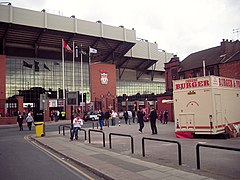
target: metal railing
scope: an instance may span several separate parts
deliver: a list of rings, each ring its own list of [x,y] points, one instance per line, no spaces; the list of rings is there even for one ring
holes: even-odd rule
[[[91,143],[91,133],[89,133],[93,131],[94,132],[98,132],[103,134],[103,147],[105,147],[105,133],[101,130],[89,129],[88,132],[89,139],[89,143]]]
[[[65,131],[64,126],[69,126],[66,124],[64,125],[59,125],[58,128],[59,134],[61,134],[61,127],[63,127],[63,135],[65,135]]]
[[[121,136],[130,137],[131,139],[131,147],[132,155],[134,153],[134,149],[133,138],[131,135],[124,134],[114,133],[110,133],[109,136],[109,144],[110,150],[112,148],[111,137],[112,135]]]
[[[182,165],[182,161],[181,150],[181,145],[178,141],[170,140],[163,139],[151,138],[143,137],[142,140],[142,154],[144,158],[145,154],[145,145],[144,140],[160,141],[164,142],[175,143],[178,145],[178,157],[179,165]]]
[[[197,165],[197,169],[200,169],[200,148],[201,146],[204,147],[212,148],[217,149],[229,150],[234,151],[240,151],[240,148],[236,148],[230,147],[219,146],[207,144],[199,144],[199,142],[196,146],[196,153]]]

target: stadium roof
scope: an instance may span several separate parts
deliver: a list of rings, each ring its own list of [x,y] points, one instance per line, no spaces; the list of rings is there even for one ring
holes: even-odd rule
[[[11,56],[32,57],[36,58],[61,59],[62,43],[63,38],[72,48],[72,42],[79,46],[82,46],[83,51],[88,52],[89,47],[97,49],[98,53],[92,55],[91,62],[97,62],[114,63],[118,69],[131,69],[142,72],[147,72],[149,68],[155,64],[159,59],[159,54],[157,44],[146,41],[140,41],[136,40],[136,31],[133,29],[130,30],[123,27],[124,26],[117,27],[106,25],[99,21],[95,22],[91,22],[77,19],[74,17],[66,17],[47,13],[45,10],[40,12],[14,7],[10,5],[0,5],[0,39],[2,42],[0,46],[0,53]],[[66,60],[72,60],[72,55],[68,54]],[[89,61],[86,56],[83,61]]]

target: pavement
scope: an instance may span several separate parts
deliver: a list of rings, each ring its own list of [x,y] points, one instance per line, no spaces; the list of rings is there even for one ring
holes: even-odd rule
[[[46,137],[36,138],[34,134],[30,137],[45,147],[50,149],[63,156],[74,161],[80,165],[87,168],[105,179],[117,179],[146,180],[150,179],[152,180],[161,179],[168,180],[192,179],[196,180],[205,179],[229,179],[223,176],[213,176],[211,172],[207,172],[184,166],[179,166],[176,154],[177,152],[170,159],[171,163],[164,163],[163,158],[167,158],[167,156],[159,159],[150,153],[156,153],[160,146],[156,147],[156,142],[146,142],[146,157],[142,157],[141,142],[142,137],[162,138],[163,134],[165,139],[176,139],[174,133],[174,123],[170,123],[166,125],[157,125],[160,132],[156,135],[151,135],[149,123],[146,123],[142,134],[138,132],[138,123],[131,123],[131,125],[127,124],[122,124],[114,126],[104,126],[103,131],[105,134],[106,146],[103,148],[103,137],[102,133],[91,131],[91,143],[89,143],[89,129],[93,129],[93,128],[85,128],[87,136],[87,140],[85,140],[83,131],[79,131],[79,139],[77,140],[70,141],[69,136],[69,131],[67,128],[65,136],[57,131],[53,132],[46,132]],[[128,137],[112,136],[112,149],[109,148],[109,133],[130,134],[134,139],[134,153],[131,153],[130,139]],[[171,151],[171,146],[169,143],[165,143],[165,147]],[[69,123],[69,121],[61,121],[58,125]],[[97,131],[96,123],[95,121],[94,128]]]

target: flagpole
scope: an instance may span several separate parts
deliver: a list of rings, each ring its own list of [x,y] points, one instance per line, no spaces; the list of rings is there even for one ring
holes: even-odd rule
[[[73,91],[75,91],[75,76],[74,78],[75,74],[74,71],[75,59],[74,61],[75,57],[75,45],[73,40],[73,71],[72,69],[73,75],[72,73],[73,77]]]
[[[203,72],[204,78],[206,75],[205,64],[205,60],[203,60]]]
[[[90,102],[92,102],[91,97],[92,99],[92,95],[91,92],[92,94],[91,86],[91,82],[90,84],[91,80],[91,76],[90,69],[91,71],[90,66],[91,62],[90,51],[90,46],[89,49],[89,84],[90,98]]]
[[[64,41],[62,38],[62,77],[63,83],[62,81],[63,85],[63,93],[64,107],[65,109],[65,78],[64,80],[65,77],[64,70],[65,72],[64,67],[64,53],[65,55],[64,50]]]
[[[82,43],[81,45],[81,62],[80,66],[81,72],[81,93],[82,101],[81,99],[82,109],[82,113],[83,111],[83,70],[82,72],[83,68],[82,65],[83,67],[82,60]]]

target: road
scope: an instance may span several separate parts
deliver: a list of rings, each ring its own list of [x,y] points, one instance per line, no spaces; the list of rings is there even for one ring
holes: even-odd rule
[[[61,157],[58,157],[51,152],[48,152],[33,144],[27,140],[27,136],[35,133],[34,130],[30,131],[27,130],[26,126],[24,126],[25,131],[19,131],[18,127],[0,127],[0,167],[1,180],[11,180],[20,179],[29,180],[36,179],[34,180],[51,179],[55,179],[62,180],[69,179],[73,180],[86,179],[102,179],[75,164]],[[51,131],[57,131],[57,125],[50,125],[46,127],[46,132]]]

